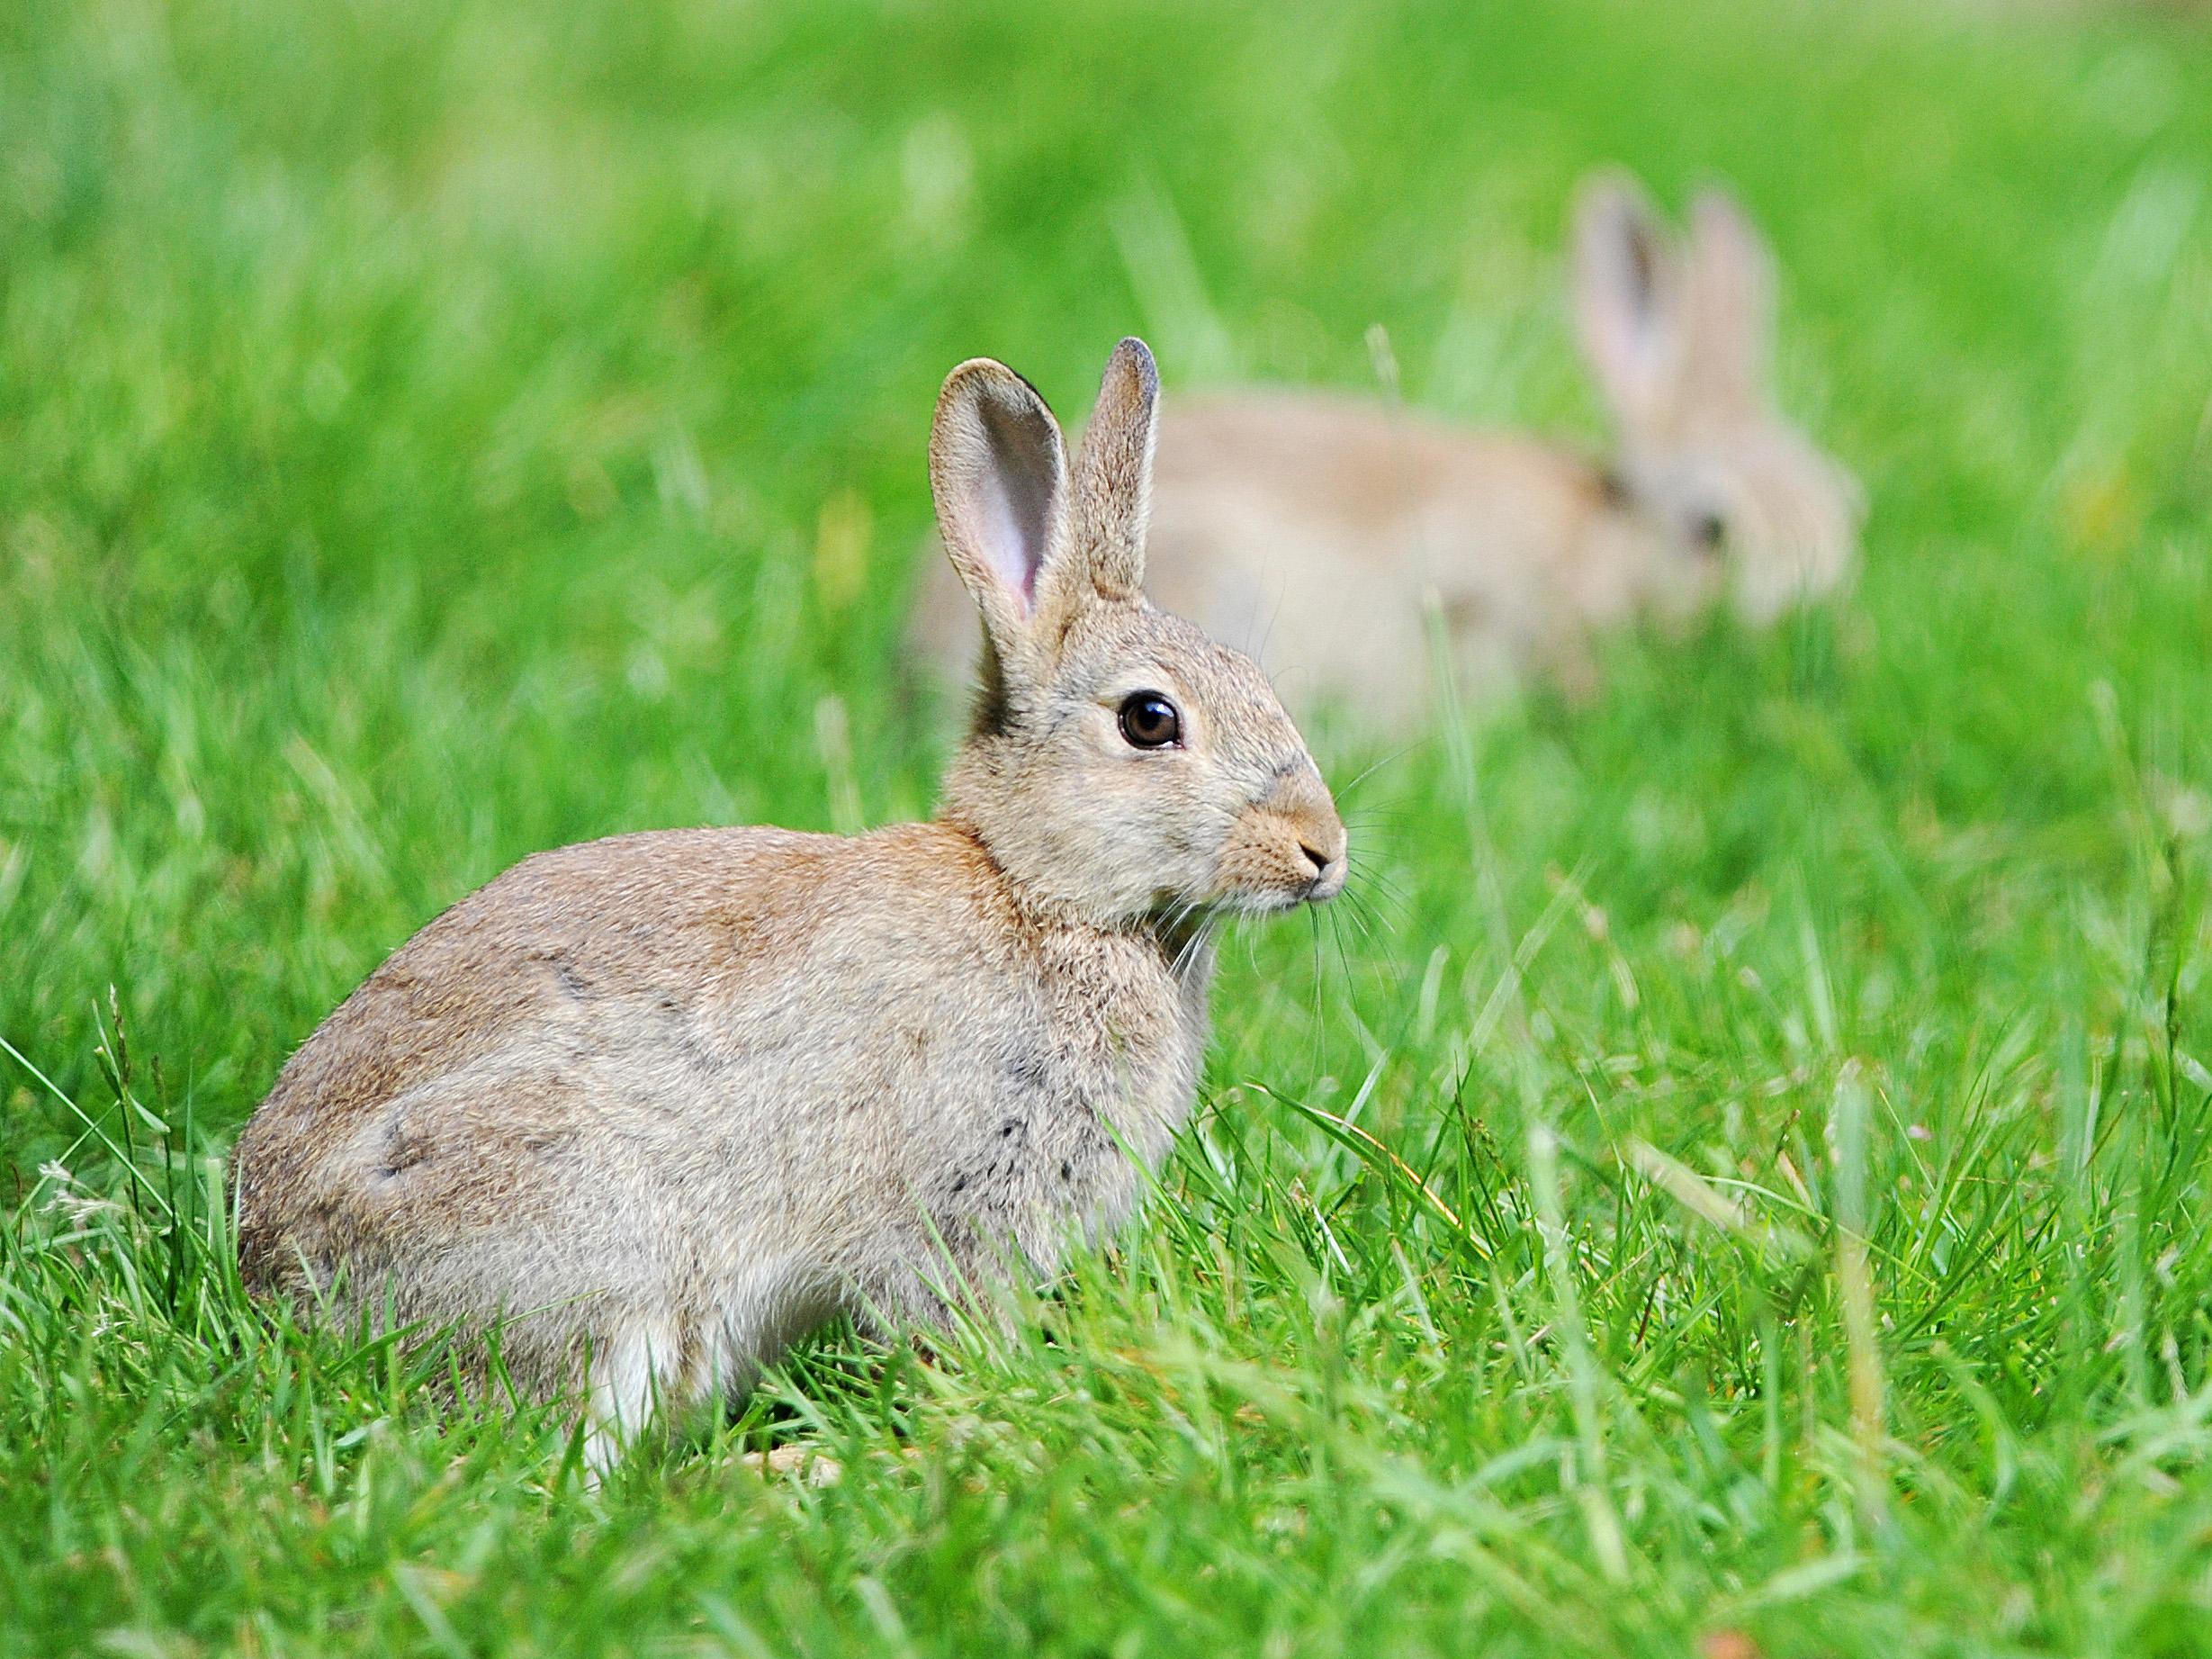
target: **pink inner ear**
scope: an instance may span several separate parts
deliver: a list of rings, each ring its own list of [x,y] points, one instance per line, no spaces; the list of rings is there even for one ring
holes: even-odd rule
[[[1004,589],[1018,599],[1024,617],[1034,611],[1036,582],[1044,554],[1044,507],[1034,492],[1023,490],[1026,481],[1021,473],[1003,469],[986,476],[978,493],[978,531],[994,576]]]

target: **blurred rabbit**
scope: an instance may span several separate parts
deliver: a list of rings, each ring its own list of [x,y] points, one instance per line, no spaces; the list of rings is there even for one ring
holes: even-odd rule
[[[1842,582],[1852,564],[1862,504],[1853,479],[1778,413],[1768,389],[1773,283],[1770,253],[1739,206],[1716,189],[1695,198],[1686,239],[1669,234],[1632,178],[1607,172],[1582,186],[1573,219],[1572,309],[1581,347],[1612,411],[1617,452],[1605,463],[1529,435],[1472,432],[1383,403],[1326,392],[1258,391],[1173,399],[1164,412],[1150,540],[1162,557],[1154,598],[1259,659],[1293,709],[1332,697],[1363,723],[1402,726],[1428,707],[1440,654],[1461,692],[1493,690],[1532,671],[1586,681],[1592,632],[1640,618],[1678,623],[1726,595],[1745,622],[1759,626]],[[956,671],[973,652],[973,633],[941,573],[920,601],[916,641],[932,659]]]
[[[1320,774],[1257,668],[1144,600],[1144,501],[1154,443],[1156,379],[1149,352],[1134,339],[1116,348],[1082,449],[1070,466],[1054,418],[1030,385],[996,362],[969,362],[946,381],[931,439],[931,469],[945,545],[985,622],[987,693],[946,780],[939,818],[848,838],[750,827],[630,834],[534,855],[427,924],[354,992],[293,1056],[241,1135],[233,1163],[242,1272],[250,1287],[381,1324],[481,1332],[499,1320],[507,1373],[535,1395],[583,1390],[596,1468],[655,1408],[695,1408],[742,1388],[792,1340],[836,1313],[932,1324],[1010,1261],[1048,1276],[1072,1236],[1093,1236],[1127,1217],[1191,1105],[1206,1037],[1214,918],[1328,899],[1344,885],[1347,839]]]

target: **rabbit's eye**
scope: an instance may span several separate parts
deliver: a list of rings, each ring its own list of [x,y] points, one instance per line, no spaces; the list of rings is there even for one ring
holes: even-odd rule
[[[1119,717],[1119,730],[1127,742],[1138,748],[1157,749],[1178,743],[1181,736],[1180,715],[1173,702],[1157,691],[1138,691],[1128,696],[1121,705]]]
[[[1727,538],[1727,523],[1718,512],[1707,510],[1693,514],[1688,527],[1692,545],[1704,553],[1717,553],[1722,549]]]

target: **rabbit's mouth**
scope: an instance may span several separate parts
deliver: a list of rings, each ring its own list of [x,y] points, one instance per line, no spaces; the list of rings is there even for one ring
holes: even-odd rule
[[[1326,903],[1344,891],[1348,862],[1343,852],[1297,845],[1287,858],[1282,848],[1273,848],[1265,871],[1251,869],[1250,849],[1230,849],[1233,855],[1242,851],[1247,857],[1225,859],[1213,891],[1201,897],[1184,894],[1159,900],[1152,910],[1149,923],[1173,953],[1192,939],[1209,935],[1222,921],[1236,915],[1267,915],[1286,913],[1306,905]]]
[[[1290,911],[1304,906],[1327,903],[1342,893],[1345,879],[1344,864],[1340,858],[1322,868],[1302,884],[1240,896],[1235,907],[1258,914],[1274,914]]]
[[[1223,852],[1217,875],[1226,904],[1248,912],[1269,913],[1334,899],[1344,888],[1348,865],[1348,835],[1326,789],[1309,762],[1285,768],[1264,796],[1243,811]]]
[[[1348,859],[1341,851],[1336,856],[1325,861],[1298,902],[1311,904],[1327,903],[1344,891],[1348,874]]]
[[[1293,833],[1239,837],[1224,857],[1218,907],[1251,914],[1272,914],[1332,900],[1343,890],[1348,870],[1344,833],[1338,825],[1333,837]]]

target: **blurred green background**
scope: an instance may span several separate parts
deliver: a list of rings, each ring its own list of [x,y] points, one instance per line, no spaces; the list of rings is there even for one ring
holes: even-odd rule
[[[13,1180],[0,1316],[0,1650],[28,1652],[1244,1652],[2197,1653],[2212,1626],[2204,856],[2212,780],[2212,35],[2192,13],[1939,4],[1025,6],[87,0],[0,7],[0,1034],[52,1083],[0,1055],[0,1141]],[[1617,161],[1671,204],[1715,177],[1739,192],[1779,256],[1783,402],[1866,481],[1873,508],[1857,591],[1766,636],[1614,641],[1599,695],[1569,704],[1539,689],[1396,753],[1317,733],[1365,861],[1355,904],[1229,950],[1200,1123],[1128,1247],[1057,1294],[1046,1329],[924,1373],[835,1339],[711,1442],[581,1493],[554,1421],[444,1412],[391,1353],[263,1324],[219,1271],[220,1225],[121,1165],[194,1189],[292,1045],[414,926],[529,850],[633,827],[756,821],[846,829],[928,811],[943,739],[904,698],[898,628],[930,515],[922,451],[936,383],[962,357],[1002,356],[1072,416],[1119,334],[1149,338],[1171,390],[1253,379],[1378,387],[1446,416],[1600,438],[1562,311],[1560,226],[1574,180]],[[762,1486],[738,1456],[787,1440],[845,1459],[837,1487]],[[1871,1236],[1877,1336],[1849,1335],[1839,1240]],[[1561,1247],[1547,1256],[1537,1127],[1562,1143]],[[1848,1404],[1849,1352],[1886,1380],[1878,1434]]]

